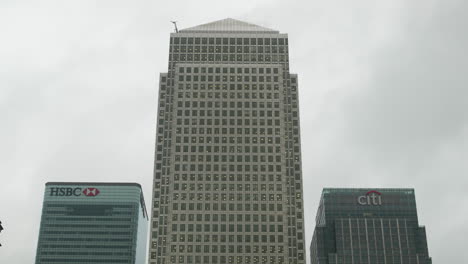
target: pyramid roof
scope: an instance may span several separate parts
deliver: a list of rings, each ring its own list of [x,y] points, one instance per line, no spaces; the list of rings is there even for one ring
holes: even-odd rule
[[[263,27],[249,23],[230,18],[225,19],[216,21],[184,29],[183,29],[178,32],[185,33],[218,33],[230,32],[253,33],[279,33],[279,31]]]

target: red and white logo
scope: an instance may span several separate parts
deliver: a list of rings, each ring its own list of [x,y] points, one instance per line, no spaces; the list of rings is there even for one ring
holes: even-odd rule
[[[86,188],[83,190],[83,194],[86,196],[96,196],[100,193],[99,189],[95,188]]]
[[[360,205],[382,205],[382,200],[381,193],[377,191],[373,190],[368,192],[364,195],[362,196],[359,196],[357,200]]]

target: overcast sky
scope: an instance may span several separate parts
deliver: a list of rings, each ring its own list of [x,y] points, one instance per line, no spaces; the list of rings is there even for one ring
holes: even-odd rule
[[[125,181],[142,183],[148,202],[151,195],[157,100],[157,75],[167,71],[170,32],[174,31],[170,20],[178,20],[179,29],[230,17],[289,33],[291,73],[298,73],[299,81],[307,242],[308,247],[315,224],[315,214],[323,187],[415,187],[420,221],[427,229],[429,251],[435,263],[468,263],[466,240],[468,233],[468,81],[468,1],[458,0],[376,0],[232,1],[103,1],[30,1],[0,0],[0,217],[5,229],[0,235],[0,263],[29,264],[34,262],[37,243],[44,186],[47,181]]]

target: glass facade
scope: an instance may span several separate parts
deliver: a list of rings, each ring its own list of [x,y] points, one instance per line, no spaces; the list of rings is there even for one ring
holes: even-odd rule
[[[187,29],[171,34],[168,72],[160,75],[159,99],[154,174],[154,190],[149,258],[151,264],[186,263],[220,264],[231,263],[305,263],[299,117],[297,75],[289,73],[288,50],[288,36],[277,31],[231,19],[226,19]]]
[[[324,189],[316,218],[316,226],[310,248],[311,264],[432,264],[428,252],[425,229],[424,227],[419,226],[416,207],[414,189]]]
[[[46,184],[36,259],[36,264],[60,264],[81,263],[92,264],[97,263],[124,263],[129,264],[144,263],[146,256],[146,250],[148,218],[141,188],[139,184],[131,183],[65,183],[51,182]]]

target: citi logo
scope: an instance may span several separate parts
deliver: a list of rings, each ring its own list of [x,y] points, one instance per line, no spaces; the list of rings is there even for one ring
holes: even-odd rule
[[[74,196],[82,196],[82,194],[85,196],[92,197],[96,196],[100,193],[99,189],[91,187],[83,189],[78,187],[79,188],[73,188],[67,187],[69,188],[64,188],[52,187],[54,188],[50,188],[50,192],[49,195],[52,196],[63,196],[67,197]]]
[[[359,196],[357,200],[360,205],[382,205],[382,200],[381,193],[377,191],[373,190],[368,192],[364,195],[362,196]]]

